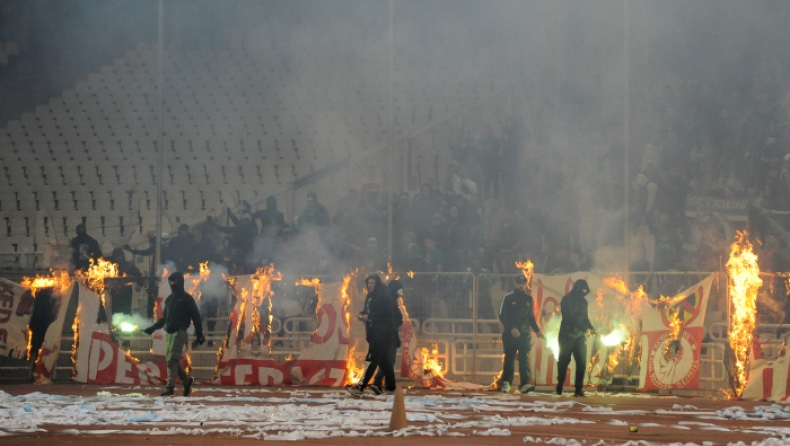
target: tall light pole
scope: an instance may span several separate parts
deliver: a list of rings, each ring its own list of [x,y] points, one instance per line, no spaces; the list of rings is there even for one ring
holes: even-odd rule
[[[624,147],[624,235],[625,283],[628,284],[628,275],[630,271],[629,221],[630,181],[630,82],[630,51],[629,10],[630,0],[624,0],[624,11],[623,25],[624,29],[623,48],[624,73],[623,94],[624,101],[623,105],[624,121],[623,139]]]
[[[391,264],[393,260],[393,190],[394,182],[393,153],[394,149],[393,145],[394,127],[394,16],[394,0],[389,0],[389,40],[388,44],[389,62],[389,114],[388,137],[388,169],[387,176],[388,180],[387,191],[388,214],[387,221],[387,252],[388,260]]]
[[[164,24],[163,20],[164,12],[164,0],[158,0],[158,40],[157,44],[158,66],[157,82],[158,88],[158,117],[157,140],[157,188],[156,211],[156,244],[154,264],[156,269],[149,274],[157,274],[160,266],[161,254],[162,216],[163,194],[163,142],[162,138],[163,130],[163,68]]]

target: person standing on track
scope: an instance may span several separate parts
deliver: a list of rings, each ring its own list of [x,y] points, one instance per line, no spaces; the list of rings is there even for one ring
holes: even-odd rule
[[[399,334],[400,327],[403,325],[403,315],[400,308],[400,302],[402,302],[404,292],[402,283],[397,278],[389,282],[388,287],[393,305],[393,315],[396,329],[388,350],[387,354],[394,370],[397,356],[397,350],[401,345],[401,340]],[[385,377],[385,373],[382,367],[379,367],[374,379],[374,381],[370,388],[374,393],[379,394],[383,393],[382,383]]]
[[[185,291],[184,285],[185,281],[182,273],[176,272],[167,277],[172,292],[165,300],[163,317],[151,326],[142,331],[148,334],[152,334],[159,329],[164,328],[166,332],[166,354],[168,373],[166,388],[161,396],[174,396],[176,377],[180,378],[184,386],[183,395],[188,397],[194,383],[194,378],[188,375],[180,363],[187,340],[187,330],[191,322],[194,323],[197,343],[202,345],[205,341],[202,330],[201,317],[197,306],[192,296]]]
[[[584,397],[583,387],[586,368],[586,356],[587,351],[586,340],[586,334],[597,334],[589,319],[588,312],[588,304],[585,297],[589,292],[589,284],[584,280],[577,280],[574,284],[572,289],[561,301],[561,311],[562,317],[559,334],[558,383],[556,387],[556,394],[562,395],[563,386],[572,355],[576,366],[575,375],[575,397]]]
[[[395,305],[388,289],[382,282],[378,275],[374,274],[366,277],[365,282],[368,292],[364,304],[364,309],[358,314],[357,319],[365,323],[366,329],[366,339],[369,344],[369,350],[365,360],[366,366],[362,380],[356,385],[345,387],[351,395],[361,395],[378,367],[383,371],[386,385],[385,394],[394,394],[395,388],[395,380],[394,367],[389,356],[389,351],[394,339],[397,335],[397,329],[394,315]]]
[[[503,366],[500,389],[503,393],[509,393],[514,376],[514,359],[518,360],[521,385],[519,389],[521,393],[528,393],[536,388],[530,382],[530,372],[528,355],[531,348],[531,339],[530,328],[534,331],[538,338],[545,339],[536,322],[532,297],[528,292],[528,282],[526,276],[520,275],[515,278],[515,289],[510,293],[504,296],[500,308],[499,318],[505,328],[502,335],[504,352]]]

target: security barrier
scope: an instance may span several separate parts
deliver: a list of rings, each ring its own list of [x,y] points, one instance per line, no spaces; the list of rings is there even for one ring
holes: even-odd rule
[[[502,328],[497,318],[502,297],[513,289],[514,275],[457,273],[404,273],[400,279],[404,285],[404,300],[421,346],[442,365],[442,372],[450,379],[490,384],[502,369]],[[729,374],[726,366],[728,317],[726,275],[718,273],[711,291],[700,360],[700,390],[714,392],[727,387]],[[229,329],[229,310],[232,304],[232,296],[218,296],[218,304],[211,315],[206,315],[204,325],[207,344],[188,349],[194,375],[202,380],[211,379],[217,362],[217,352]],[[315,327],[315,317],[307,316],[312,310],[308,304],[297,314],[272,316],[270,353],[275,360],[285,360],[296,356],[305,348]],[[147,296],[157,295],[151,286],[159,283],[145,279],[124,279],[115,281],[108,279],[107,285],[112,297],[107,302],[107,312],[131,306],[131,312],[144,317],[150,315],[152,306]],[[650,298],[674,294],[706,277],[709,273],[656,272],[652,273],[632,273],[627,276],[628,283],[635,289],[641,283]],[[754,331],[765,358],[774,359],[779,355],[790,333],[790,324],[760,323]],[[151,338],[145,334],[115,332],[120,344],[143,362],[150,358]],[[73,337],[71,330],[74,308],[64,326],[60,359],[56,367],[57,379],[64,380],[71,376],[71,360]],[[616,367],[611,374],[612,383],[624,388],[634,388],[639,378],[638,359],[635,367]],[[0,366],[6,377],[30,376],[30,365],[4,362]],[[784,294],[784,289],[776,289],[776,281],[783,275],[768,275],[767,283],[774,283],[765,293]],[[619,362],[624,363],[628,360],[623,353]],[[287,294],[292,286],[282,286]],[[771,321],[780,317],[773,313]]]

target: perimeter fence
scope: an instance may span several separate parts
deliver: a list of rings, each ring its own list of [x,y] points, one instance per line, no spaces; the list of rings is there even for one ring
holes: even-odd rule
[[[420,344],[429,356],[438,360],[446,377],[452,380],[490,384],[502,369],[502,327],[498,318],[500,304],[504,295],[512,291],[516,275],[461,272],[403,273],[400,278],[404,286],[404,301]],[[306,347],[315,328],[316,300],[314,287],[293,285],[297,277],[286,278],[273,284],[271,355],[273,360],[285,360],[296,357]],[[708,304],[700,356],[700,391],[716,392],[729,386],[727,276],[723,272],[715,275]],[[212,378],[217,362],[217,353],[229,330],[229,314],[235,302],[232,292],[227,290],[209,296],[204,294],[200,301],[207,343],[197,347],[188,346],[194,375],[203,381]],[[790,324],[784,324],[784,304],[787,300],[787,274],[766,274],[758,301],[758,324],[754,333],[767,360],[778,357],[790,332]],[[106,309],[111,321],[113,314],[133,315],[138,320],[150,320],[159,281],[144,279],[106,279],[109,292]],[[630,290],[642,285],[649,299],[674,295],[707,277],[710,272],[666,272],[631,273],[625,279]],[[622,350],[614,360],[618,365],[611,370],[606,383],[616,388],[631,389],[638,385],[641,369],[633,351]],[[77,292],[71,298],[61,343],[61,355],[57,364],[55,380],[70,381],[73,366],[71,358],[74,336],[71,326],[76,310]],[[141,361],[151,359],[151,337],[143,334],[116,331],[115,335],[120,345]],[[32,380],[32,362],[2,358],[0,364],[0,382],[23,382]],[[355,286],[362,291],[365,274],[358,274]],[[326,282],[343,280],[341,276],[317,276]],[[599,277],[623,276],[597,273]]]

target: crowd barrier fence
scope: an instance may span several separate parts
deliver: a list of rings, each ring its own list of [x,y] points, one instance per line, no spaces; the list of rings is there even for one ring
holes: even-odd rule
[[[503,296],[513,290],[514,274],[476,274],[459,272],[455,273],[404,273],[400,279],[404,285],[404,300],[421,347],[427,349],[428,355],[440,363],[443,372],[449,379],[490,384],[502,369],[502,327],[498,320],[499,304]],[[718,274],[711,291],[700,362],[700,390],[714,392],[727,387],[728,375],[725,361],[728,347],[727,298],[726,274]],[[315,326],[315,319],[307,308],[299,314],[284,315],[276,314],[272,319],[271,355],[274,360],[286,360],[297,356],[307,345]],[[195,348],[188,344],[194,375],[202,380],[210,380],[215,370],[218,350],[228,331],[231,300],[227,298],[227,305],[219,305],[204,324],[207,343]],[[642,284],[650,297],[673,294],[699,281],[710,273],[657,272],[653,273],[632,273],[627,277],[630,285]],[[790,324],[758,323],[754,333],[767,359],[776,359],[790,334]],[[150,358],[151,337],[140,333],[124,333],[117,331],[116,335],[121,345],[143,362]],[[61,343],[61,356],[56,367],[56,378],[61,381],[69,379],[73,366],[71,362],[73,338],[71,322],[66,322]],[[5,377],[22,381],[32,379],[32,363],[3,360],[0,369]],[[636,367],[615,368],[612,375],[614,383],[623,388],[634,388],[639,378],[638,362]],[[123,287],[148,286],[148,279],[131,280],[123,279],[118,281]],[[113,299],[108,299],[107,312],[112,313]],[[133,306],[140,312],[146,306],[137,304]],[[361,273],[357,286],[363,289]],[[274,308],[278,299],[288,297],[275,295]],[[620,357],[621,363],[628,358]]]

